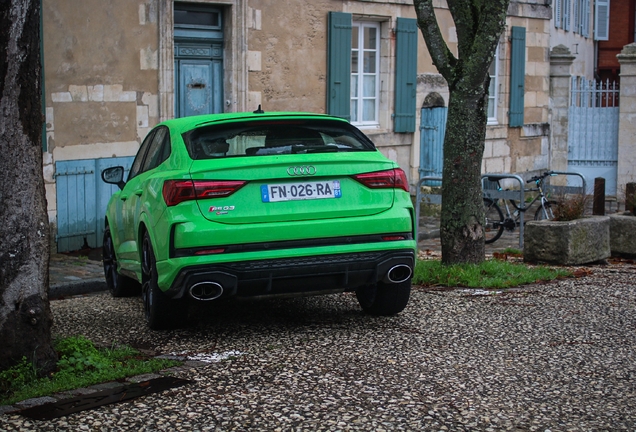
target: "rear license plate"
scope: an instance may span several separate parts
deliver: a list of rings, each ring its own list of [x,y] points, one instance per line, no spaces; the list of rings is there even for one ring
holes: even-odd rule
[[[334,180],[332,181],[324,181],[262,185],[261,188],[261,194],[262,202],[274,202],[300,200],[325,199],[334,198],[340,198],[342,194],[339,181]]]

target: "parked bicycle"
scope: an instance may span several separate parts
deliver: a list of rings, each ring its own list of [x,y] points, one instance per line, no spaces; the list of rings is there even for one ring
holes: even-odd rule
[[[552,171],[546,171],[541,175],[533,177],[525,182],[528,183],[535,182],[536,188],[524,189],[524,192],[538,192],[536,196],[526,205],[526,203],[518,203],[512,199],[507,200],[503,199],[493,199],[484,197],[485,215],[485,244],[493,243],[502,236],[504,230],[513,231],[516,227],[520,225],[520,219],[521,213],[525,213],[536,201],[540,201],[534,216],[535,220],[554,219],[552,207],[557,202],[548,200],[544,192],[544,182],[547,177],[557,175]],[[496,184],[499,191],[503,190],[498,177],[487,177],[488,180]],[[503,202],[503,206],[505,210],[505,217],[498,202]],[[508,201],[515,210],[511,212]]]

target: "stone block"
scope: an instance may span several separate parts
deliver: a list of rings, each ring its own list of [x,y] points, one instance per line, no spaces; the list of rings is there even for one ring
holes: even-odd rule
[[[570,221],[530,221],[525,225],[524,238],[524,262],[543,262],[562,265],[579,265],[599,261],[610,257],[610,216],[592,216]]]
[[[152,49],[151,47],[147,47],[140,50],[140,70],[157,70],[159,62],[158,61],[158,50]]]
[[[88,96],[90,101],[102,102],[104,99],[104,86],[102,85],[97,85],[93,86],[89,86],[87,87],[88,91]]]
[[[247,58],[248,71],[261,71],[262,66],[261,61],[261,52],[259,51],[248,51]]]
[[[113,85],[103,85],[103,101],[108,102],[119,102],[120,96],[124,86],[117,84]]]
[[[53,102],[55,103],[68,102],[72,102],[72,97],[70,92],[54,92],[56,93],[51,93],[51,97]]]
[[[495,157],[505,157],[510,156],[510,148],[507,142],[508,141],[495,141],[497,142],[493,142],[492,151],[492,156]]]
[[[148,107],[146,106],[137,106],[136,109],[137,114],[136,116],[137,122],[137,126],[143,128],[144,128],[148,127],[149,113]]]
[[[46,107],[46,111],[45,109],[46,115],[46,131],[53,131],[54,129],[54,111],[53,107]]]
[[[85,86],[70,85],[69,88],[69,92],[71,95],[73,101],[76,102],[84,102],[88,101],[88,94],[87,87]]]
[[[610,220],[610,244],[611,254],[614,256],[636,256],[636,216],[620,214],[613,214],[609,216]]]

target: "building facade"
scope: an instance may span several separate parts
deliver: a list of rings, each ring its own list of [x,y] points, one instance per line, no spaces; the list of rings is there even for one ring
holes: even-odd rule
[[[113,189],[101,182],[100,171],[107,166],[129,165],[146,133],[161,120],[202,113],[251,111],[261,105],[264,111],[309,111],[342,115],[361,128],[385,155],[397,162],[407,173],[414,186],[423,175],[440,174],[445,107],[448,103],[448,88],[432,62],[416,24],[414,7],[410,0],[314,0],[290,0],[283,2],[260,0],[193,0],[185,3],[168,0],[127,0],[68,2],[43,0],[43,33],[46,121],[44,168],[49,214],[58,251],[100,246],[103,227],[103,210]],[[512,1],[491,72],[488,129],[482,171],[494,173],[535,173],[550,166],[550,46],[552,10],[549,0]],[[434,0],[440,27],[451,50],[456,50],[457,35],[445,0]]]

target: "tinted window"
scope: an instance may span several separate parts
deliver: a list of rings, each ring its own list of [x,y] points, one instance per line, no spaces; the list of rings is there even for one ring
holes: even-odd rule
[[[151,131],[146,137],[141,146],[130,169],[128,180],[130,180],[140,173],[143,163],[145,155],[147,152],[153,137],[155,131]]]
[[[206,126],[190,131],[183,136],[190,156],[194,159],[210,159],[228,157],[314,153],[362,151],[374,151],[375,147],[369,139],[356,128],[347,123],[336,121],[284,121],[246,122],[222,126]]]
[[[143,167],[142,172],[155,168],[165,160],[164,155],[164,150],[166,145],[169,145],[169,135],[167,127],[159,127],[157,130],[152,139]]]

